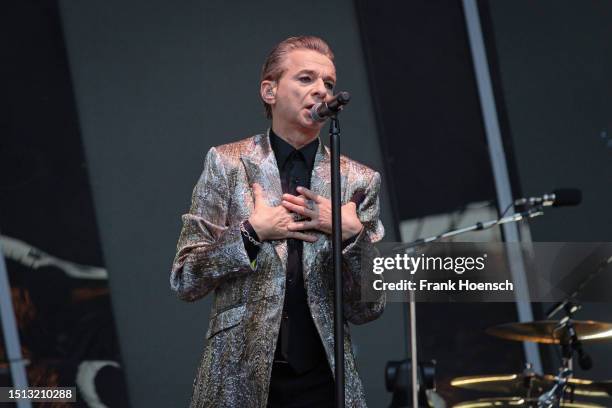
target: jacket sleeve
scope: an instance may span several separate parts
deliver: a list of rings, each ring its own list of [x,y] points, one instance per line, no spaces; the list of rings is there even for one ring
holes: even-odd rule
[[[372,285],[374,279],[381,279],[383,275],[374,275],[370,270],[362,270],[362,265],[371,265],[371,259],[377,256],[377,251],[373,244],[381,240],[384,235],[384,228],[379,218],[379,193],[381,181],[379,173],[375,172],[365,190],[365,197],[357,208],[357,214],[364,227],[353,242],[343,249],[342,253],[343,263],[343,291],[344,315],[347,320],[354,324],[363,324],[378,318],[384,310],[386,303],[386,297],[384,291],[374,291]],[[366,298],[373,301],[363,301],[364,293],[369,294]]]
[[[228,211],[231,199],[226,172],[217,150],[213,147],[209,151],[206,157],[203,171],[193,191],[190,211],[182,216],[183,225],[177,246],[177,250],[170,276],[170,286],[180,299],[187,301],[194,301],[203,297],[216,288],[223,280],[250,273],[252,270],[239,228],[239,224],[229,225]]]

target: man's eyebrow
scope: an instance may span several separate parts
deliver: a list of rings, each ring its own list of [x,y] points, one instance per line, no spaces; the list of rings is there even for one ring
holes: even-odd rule
[[[299,72],[295,75],[305,74],[308,74],[314,76],[318,75],[318,73],[316,71],[307,69],[305,69],[298,71]],[[325,80],[330,80],[334,82],[337,80],[334,77],[329,75],[324,77]]]

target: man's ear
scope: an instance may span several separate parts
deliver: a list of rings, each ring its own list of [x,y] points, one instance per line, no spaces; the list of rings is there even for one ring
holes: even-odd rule
[[[270,105],[274,104],[276,100],[276,82],[269,80],[263,80],[260,85],[260,94],[263,101]]]

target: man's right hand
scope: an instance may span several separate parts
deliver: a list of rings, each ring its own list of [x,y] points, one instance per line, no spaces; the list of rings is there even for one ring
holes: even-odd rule
[[[263,195],[263,188],[255,182],[252,186],[254,197],[254,210],[248,220],[261,241],[272,240],[291,239],[298,239],[309,242],[314,242],[318,239],[316,236],[298,231],[288,231],[288,225],[294,221],[294,214],[281,205],[274,207],[268,206]]]

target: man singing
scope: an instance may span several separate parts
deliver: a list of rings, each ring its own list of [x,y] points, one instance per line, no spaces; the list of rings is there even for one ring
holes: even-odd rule
[[[334,56],[329,46],[320,37],[290,37],[277,45],[265,61],[261,75],[260,94],[272,126],[266,133],[210,149],[205,160],[203,172],[194,189],[189,213],[182,216],[183,225],[170,278],[171,287],[182,300],[195,301],[214,291],[206,344],[194,383],[191,407],[318,407],[334,407],[333,271],[331,261],[330,154],[318,138],[323,123],[313,121],[309,112],[313,105],[330,99],[336,82]],[[380,291],[376,302],[361,301],[362,286],[370,279],[361,272],[361,255],[371,249],[371,244],[383,238],[384,230],[379,218],[379,199],[380,175],[372,169],[341,156],[344,319],[354,324],[362,324],[380,317],[385,305],[384,293]],[[346,407],[366,407],[363,388],[356,370],[348,326],[345,322],[345,395]]]

